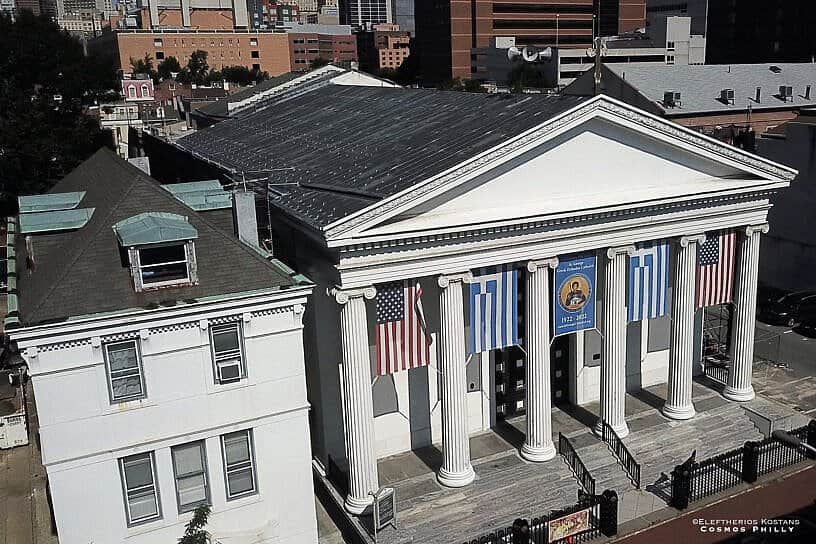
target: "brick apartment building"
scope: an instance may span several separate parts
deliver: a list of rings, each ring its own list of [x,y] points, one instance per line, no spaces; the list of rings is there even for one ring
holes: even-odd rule
[[[594,34],[610,36],[645,27],[646,13],[646,0],[429,0],[415,3],[417,42],[424,77],[428,82],[458,77],[470,77],[474,69],[472,61],[472,49],[488,47],[493,37],[514,36],[518,46],[531,45],[540,47],[553,46],[581,48],[590,47]]]
[[[370,30],[357,32],[357,49],[360,61],[360,69],[374,73],[384,69],[397,70],[410,54],[410,43],[411,37],[409,31],[401,30],[398,24],[377,24]]]
[[[184,66],[194,51],[201,50],[208,52],[207,61],[211,69],[221,69],[228,66],[241,66],[267,72],[273,77],[294,70],[306,70],[312,61],[319,57],[342,64],[357,60],[356,42],[348,26],[293,24],[273,30],[255,30],[247,27],[248,17],[246,6],[236,1],[231,8],[204,9],[210,0],[192,0],[183,4],[183,9],[174,8],[163,0],[156,0],[156,4],[145,5],[140,12],[138,28],[119,28],[109,36],[103,36],[92,45],[92,50],[113,53],[118,68],[128,71],[131,58],[139,59],[149,54],[157,65],[172,55]]]

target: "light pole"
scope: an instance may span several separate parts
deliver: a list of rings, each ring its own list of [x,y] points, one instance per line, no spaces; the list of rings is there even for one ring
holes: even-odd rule
[[[559,30],[560,14],[556,13],[556,48],[560,47],[559,46]]]

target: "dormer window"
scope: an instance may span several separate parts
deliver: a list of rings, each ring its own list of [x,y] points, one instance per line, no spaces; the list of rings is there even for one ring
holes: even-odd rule
[[[127,254],[127,259],[136,291],[167,287],[194,285],[198,283],[194,240],[197,236],[197,230],[182,216],[168,213],[150,212],[137,215],[119,222],[113,227],[122,248]]]

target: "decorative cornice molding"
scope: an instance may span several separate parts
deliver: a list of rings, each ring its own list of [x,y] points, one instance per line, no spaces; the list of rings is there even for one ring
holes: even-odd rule
[[[756,225],[750,225],[745,228],[745,232],[746,236],[751,236],[755,233],[766,234],[769,232],[769,224],[767,223]]]
[[[679,242],[680,246],[684,248],[688,247],[692,244],[703,243],[705,242],[707,238],[705,234],[700,234],[688,235],[680,237]]]
[[[446,288],[452,283],[471,283],[473,280],[473,275],[471,271],[466,272],[440,275],[437,279],[437,283],[440,288]]]
[[[478,237],[524,233],[528,231],[540,231],[567,226],[576,227],[595,221],[607,219],[620,219],[624,217],[648,214],[671,213],[705,207],[721,206],[755,200],[775,194],[776,190],[766,190],[768,189],[747,194],[733,195],[675,203],[659,204],[606,212],[586,213],[574,216],[522,222],[518,224],[493,227],[474,227],[457,232],[428,235],[417,235],[409,238],[393,239],[385,241],[365,242],[339,247],[340,254],[360,252],[368,253],[372,250],[431,244],[442,245],[449,242],[471,239]]]
[[[345,289],[338,287],[332,288],[328,290],[328,295],[334,297],[337,303],[341,305],[344,305],[354,298],[362,297],[369,300],[373,299],[376,295],[377,292],[375,287],[371,286],[361,288]]]
[[[536,273],[542,269],[546,269],[550,268],[555,269],[559,264],[559,257],[553,257],[539,260],[532,260],[527,262],[526,268],[529,273]]]
[[[428,194],[489,163],[494,162],[539,139],[579,119],[600,111],[613,114],[724,158],[743,163],[767,175],[790,181],[794,174],[765,160],[723,143],[696,133],[690,129],[676,125],[667,120],[641,113],[630,107],[611,101],[605,96],[588,102],[580,107],[546,122],[538,128],[512,141],[461,165],[456,169],[415,187],[414,189],[387,201],[375,204],[367,211],[325,230],[325,239],[334,238],[394,209],[417,200]]]
[[[91,345],[91,338],[87,338],[83,339],[65,342],[61,342],[39,346],[38,349],[39,352],[48,352],[87,345]]]

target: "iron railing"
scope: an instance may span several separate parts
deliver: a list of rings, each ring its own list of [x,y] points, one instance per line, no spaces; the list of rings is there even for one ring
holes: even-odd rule
[[[641,483],[641,467],[626,447],[622,440],[613,429],[606,421],[602,421],[602,438],[614,455],[618,460],[637,489],[640,489]]]
[[[463,543],[464,544],[577,544],[587,542],[602,535],[611,537],[617,534],[617,495],[614,491],[608,490],[599,496],[579,491],[578,502],[565,508],[529,520],[521,518],[515,520],[512,525],[495,530]],[[563,532],[564,526],[572,526],[571,534],[562,538],[557,538],[560,528]],[[556,538],[550,541],[551,531]],[[568,522],[559,528],[559,522]],[[581,519],[576,521],[576,515]]]
[[[801,448],[795,448],[770,437],[760,441],[748,441],[741,447],[714,456],[697,463],[693,457],[682,464],[675,467],[671,474],[671,504],[679,509],[686,508],[689,503],[725,490],[742,482],[755,483],[760,476],[807,459],[810,455]],[[816,446],[816,420],[811,420],[808,425],[794,429],[788,433],[812,446]]]
[[[743,448],[739,448],[715,456],[693,465],[691,477],[690,502],[712,495],[739,484],[742,480],[742,474]]]
[[[729,372],[729,366],[727,360],[709,356],[703,359],[703,366],[704,374],[710,379],[723,385],[727,384]]]
[[[595,480],[566,436],[559,432],[558,447],[558,451],[573,471],[580,484],[587,493],[594,495],[595,491]]]

